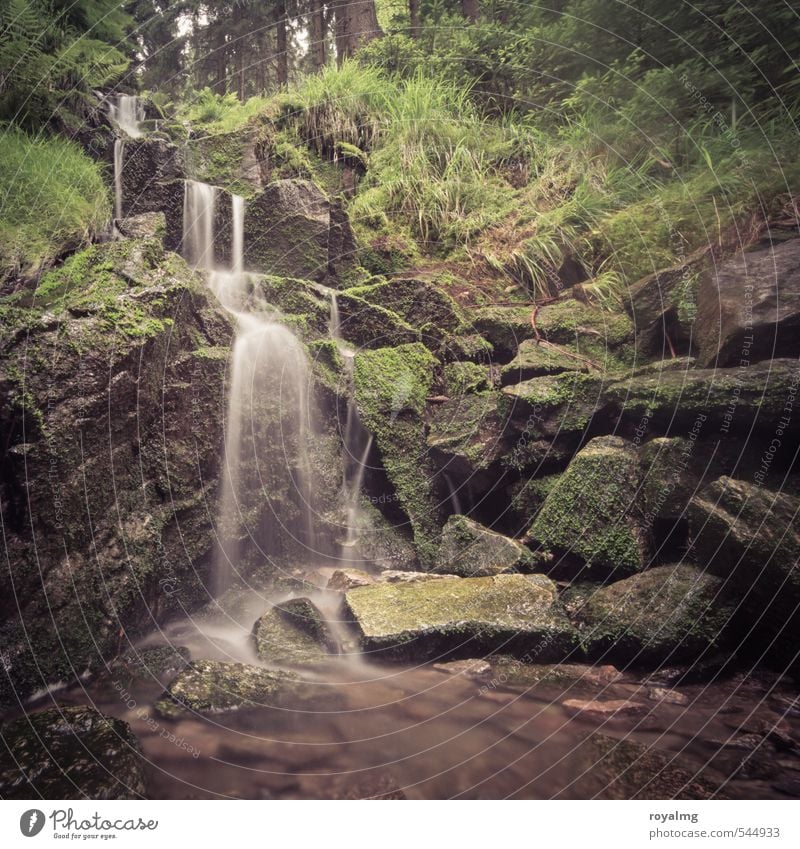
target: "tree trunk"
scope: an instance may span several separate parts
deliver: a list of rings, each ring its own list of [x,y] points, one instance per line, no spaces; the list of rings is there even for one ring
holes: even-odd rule
[[[479,0],[461,0],[462,13],[465,18],[474,24],[480,17],[481,13]]]
[[[347,58],[351,58],[361,46],[377,38],[382,37],[383,33],[378,23],[374,0],[336,0],[331,4],[335,10],[337,62],[339,66]]]
[[[311,43],[310,47],[313,67],[318,71],[324,67],[326,62],[326,46],[325,41],[326,25],[324,11],[324,4],[323,0],[312,0],[311,5],[310,34]]]
[[[276,27],[276,81],[279,88],[285,88],[288,84],[288,49],[286,5],[285,0],[279,0],[275,3],[274,16]]]
[[[409,0],[410,28],[410,36],[415,39],[420,37],[421,30],[420,7],[420,0]]]

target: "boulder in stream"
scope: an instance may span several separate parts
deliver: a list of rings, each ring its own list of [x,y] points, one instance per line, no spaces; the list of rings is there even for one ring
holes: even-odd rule
[[[103,714],[88,706],[58,707],[24,716],[4,724],[0,729],[3,745],[0,754],[0,796],[4,799],[75,799],[86,798],[96,800],[137,799],[145,796],[144,760],[137,739],[126,722]]]
[[[442,533],[442,540],[437,559],[436,571],[467,577],[483,577],[508,572],[529,570],[534,564],[534,556],[531,551],[519,542],[496,532],[463,515],[454,515],[449,517]]]
[[[346,606],[358,630],[364,651],[395,659],[427,660],[451,657],[474,657],[500,651],[546,662],[560,660],[578,648],[577,633],[558,604],[556,585],[545,576],[512,574],[478,578],[451,579],[405,584],[384,583],[352,590],[346,594]]]
[[[167,718],[177,718],[185,713],[214,714],[245,708],[272,706],[297,697],[303,686],[298,676],[290,672],[237,663],[208,660],[192,661],[170,682],[161,698],[155,704],[156,713]]]
[[[298,665],[319,663],[336,650],[336,644],[320,610],[307,598],[295,598],[276,604],[257,620],[253,629],[253,637],[258,656],[264,661],[282,665]]]

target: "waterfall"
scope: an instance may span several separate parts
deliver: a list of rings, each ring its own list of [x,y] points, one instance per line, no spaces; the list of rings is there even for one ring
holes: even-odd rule
[[[340,559],[353,563],[356,559],[354,550],[358,542],[361,515],[360,500],[362,486],[370,452],[373,442],[373,435],[364,428],[357,411],[353,378],[354,370],[354,353],[342,339],[337,293],[331,289],[329,293],[330,301],[329,335],[337,345],[343,360],[348,389],[348,400],[343,441],[342,491],[345,515],[345,538],[340,547]]]
[[[310,395],[310,371],[306,351],[301,342],[250,292],[256,276],[244,270],[244,198],[231,196],[231,260],[227,268],[215,263],[215,225],[220,189],[187,179],[184,192],[183,253],[188,263],[207,274],[209,285],[223,307],[236,319],[236,334],[231,355],[229,392],[225,434],[225,460],[218,509],[218,548],[212,570],[210,590],[216,598],[230,586],[249,550],[266,560],[290,547],[316,553],[315,515],[311,505],[312,496],[309,448],[314,432]]]
[[[123,135],[116,136],[114,144],[114,153],[115,218],[119,220],[123,218],[123,197],[122,174],[124,163],[125,137],[138,138],[142,135],[140,124],[144,119],[144,108],[136,95],[116,95],[114,99],[109,101],[109,115]]]
[[[109,101],[109,115],[123,133],[131,138],[139,138],[142,134],[140,123],[144,120],[144,106],[136,95],[129,95],[119,94]]]

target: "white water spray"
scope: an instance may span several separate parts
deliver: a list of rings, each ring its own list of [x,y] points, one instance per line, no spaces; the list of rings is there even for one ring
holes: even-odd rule
[[[122,174],[124,165],[125,137],[138,138],[142,136],[141,123],[144,119],[144,107],[138,97],[134,95],[118,95],[113,99],[109,101],[109,115],[122,133],[115,138],[114,151],[115,219],[123,218],[123,193]]]

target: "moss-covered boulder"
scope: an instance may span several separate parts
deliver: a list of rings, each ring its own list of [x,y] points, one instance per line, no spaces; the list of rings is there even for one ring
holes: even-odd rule
[[[643,666],[690,661],[725,644],[726,629],[733,613],[733,607],[726,603],[722,583],[719,579],[699,569],[685,565],[670,565],[650,569],[642,573],[601,588],[589,596],[577,614],[582,625],[581,638],[591,658],[619,664],[628,663]]]
[[[383,466],[395,490],[399,504],[409,518],[420,562],[433,564],[439,536],[438,507],[433,486],[436,473],[427,451],[423,416],[436,362],[428,350],[420,342],[395,347],[361,351],[356,354],[354,368],[355,393],[359,414],[365,426],[373,433],[381,455]]]
[[[0,736],[3,744],[0,753],[0,796],[5,799],[27,799],[40,798],[54,800],[83,798],[92,800],[139,799],[145,796],[145,762],[137,739],[126,722],[104,715],[87,705],[55,708],[21,717],[0,727]]]
[[[519,417],[530,419],[532,434],[550,438],[571,433],[582,433],[588,428],[596,413],[606,405],[604,391],[607,381],[602,376],[574,371],[568,371],[559,374],[534,378],[517,384],[505,386],[501,393],[520,406]]]
[[[465,516],[453,515],[448,520],[442,532],[442,539],[436,562],[436,571],[468,577],[482,577],[496,575],[504,572],[527,571],[534,566],[534,557],[531,551],[519,542],[494,531]]]
[[[475,475],[487,469],[505,456],[516,434],[516,425],[512,416],[513,404],[499,392],[487,391],[456,397],[432,407],[428,415],[427,443],[437,463],[448,474],[481,486]]]
[[[529,531],[530,537],[547,550],[576,556],[589,566],[603,573],[612,572],[621,577],[641,569],[647,564],[646,540],[640,525],[636,503],[639,470],[637,453],[633,445],[618,437],[609,436],[592,439],[575,457],[564,474],[555,480]]]
[[[127,238],[155,238],[163,241],[166,235],[166,218],[162,211],[144,213],[117,220],[115,225],[119,234]]]
[[[223,187],[229,191],[249,198],[264,186],[264,176],[260,159],[260,135],[257,129],[240,128],[233,132],[225,133],[203,133],[190,136],[184,147],[184,155],[187,171],[192,178],[214,185]]]
[[[208,599],[203,580],[208,573],[214,540],[207,509],[215,497],[222,457],[227,355],[234,329],[199,275],[193,274],[179,256],[166,252],[158,239],[128,239],[90,247],[43,277],[35,293],[0,303],[0,426],[6,437],[0,486],[4,530],[10,565],[0,576],[0,595],[19,601],[4,610],[0,630],[6,673],[0,680],[0,701],[13,701],[56,680],[70,679],[77,669],[103,669],[116,652],[121,628],[130,637],[181,610],[191,609]]]
[[[531,323],[532,307],[522,306],[488,306],[475,309],[471,317],[475,328],[492,346],[497,357],[506,358],[514,356],[519,346],[524,340],[534,338],[535,334]]]
[[[538,340],[524,340],[519,346],[516,357],[501,370],[501,381],[503,385],[510,385],[542,376],[558,374],[567,371],[589,372],[589,363],[576,352],[573,347],[551,345]]]
[[[662,369],[634,375],[627,379],[609,384],[602,394],[607,407],[634,425],[646,417],[651,428],[686,433],[686,428],[696,428],[696,434],[701,436],[713,429],[718,429],[725,435],[735,434],[746,435],[753,430],[774,431],[776,422],[781,419],[787,400],[796,390],[800,376],[800,366],[796,360],[776,359],[743,367],[720,369]],[[786,423],[785,432],[795,434],[800,433],[800,421],[795,417]]]
[[[385,281],[350,289],[346,292],[370,303],[392,311],[403,318],[407,323],[423,331],[423,340],[429,347],[440,342],[447,332],[455,331],[463,322],[461,311],[453,299],[433,283],[417,279],[410,278]]]
[[[800,498],[787,493],[770,491],[750,482],[722,476],[692,498],[688,510],[694,557],[698,565],[723,578],[739,600],[739,618],[749,626],[754,626],[762,643],[769,647],[769,655],[787,662],[796,662],[797,645],[791,635],[795,634],[800,618],[798,611],[800,603],[800,527],[797,522]]]
[[[420,340],[420,331],[412,326],[402,317],[389,308],[371,303],[348,290],[337,295],[337,301],[340,321],[339,332],[346,341],[359,348],[379,348],[415,342]]]
[[[457,361],[447,362],[443,369],[443,380],[446,393],[451,398],[459,398],[467,394],[478,393],[491,389],[493,384],[490,373],[489,368],[485,365],[468,361]]]
[[[259,275],[252,278],[253,296],[278,310],[282,316],[282,321],[307,342],[334,343],[329,339],[330,303],[311,282],[290,277],[279,277],[272,275]],[[329,367],[334,367],[334,362],[328,362]]]
[[[156,713],[167,718],[177,718],[186,713],[215,714],[247,708],[270,706],[292,700],[303,688],[299,678],[292,673],[239,663],[204,660],[192,662],[171,681],[162,697],[155,704]]]
[[[322,613],[309,598],[295,598],[276,604],[257,620],[253,628],[253,638],[257,654],[263,661],[281,665],[300,665],[321,663],[331,653],[336,651],[336,644]]]
[[[331,201],[320,188],[310,181],[301,179],[285,179],[272,182],[249,200],[246,206],[244,226],[245,262],[249,267],[265,270],[280,276],[311,279],[320,282],[336,278],[354,264],[354,244],[348,221],[341,207]]]
[[[346,604],[358,630],[364,650],[391,658],[419,660],[434,659],[446,656],[474,657],[495,652],[525,655],[543,662],[560,660],[577,648],[577,634],[558,604],[555,584],[543,576],[499,575],[485,578],[447,579],[420,583],[382,584],[354,589],[346,594]]]

